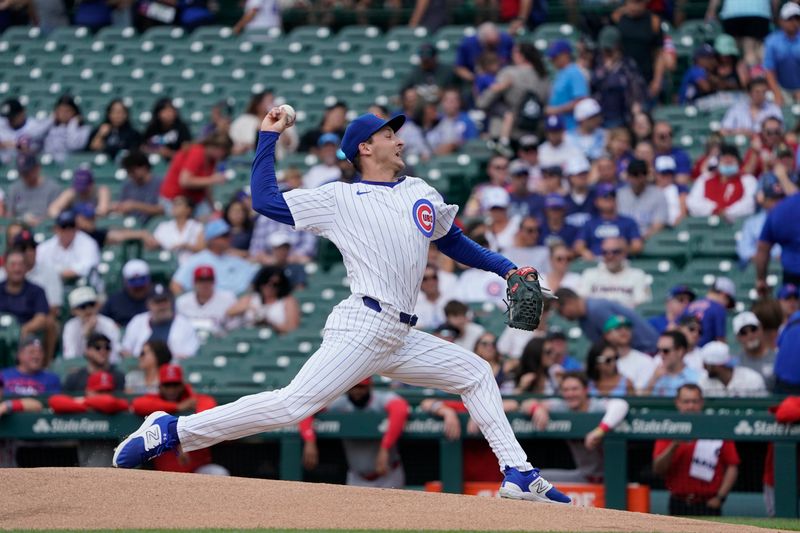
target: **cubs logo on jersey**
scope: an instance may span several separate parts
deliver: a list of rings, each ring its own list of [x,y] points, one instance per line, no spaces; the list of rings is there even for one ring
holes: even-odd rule
[[[433,236],[435,224],[435,212],[432,203],[426,199],[420,199],[413,205],[412,213],[415,223],[421,232],[425,237],[430,238]]]

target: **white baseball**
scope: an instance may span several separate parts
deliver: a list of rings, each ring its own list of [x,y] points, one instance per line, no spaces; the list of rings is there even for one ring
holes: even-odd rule
[[[286,123],[288,127],[294,124],[296,117],[296,111],[290,104],[284,104],[279,107],[286,115]]]

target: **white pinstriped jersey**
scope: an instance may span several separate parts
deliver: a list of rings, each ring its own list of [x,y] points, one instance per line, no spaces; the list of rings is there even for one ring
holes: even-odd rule
[[[403,177],[398,183],[384,185],[364,182],[350,184],[341,182],[330,183],[314,189],[296,189],[284,194],[298,230],[307,230],[330,239],[341,250],[353,294],[369,296],[410,314],[414,310],[427,260],[427,254],[430,242],[446,235],[450,229],[458,209],[455,205],[445,204],[440,194],[423,180],[415,177]]]

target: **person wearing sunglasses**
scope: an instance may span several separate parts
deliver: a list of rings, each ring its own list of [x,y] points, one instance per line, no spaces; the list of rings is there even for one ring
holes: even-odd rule
[[[779,117],[769,116],[760,122],[758,133],[752,136],[749,148],[745,153],[743,161],[743,172],[758,176],[772,167],[782,146],[789,146],[790,151],[796,151],[797,145],[787,138],[783,120]]]
[[[595,397],[612,397],[631,396],[635,395],[635,390],[632,382],[626,377],[619,373],[617,366],[619,355],[617,349],[605,340],[601,340],[591,346],[587,355],[587,375],[589,379],[589,395]]]
[[[546,275],[549,271],[549,249],[545,246],[539,245],[540,239],[540,225],[539,220],[533,215],[522,218],[514,239],[513,245],[504,249],[504,255],[517,264],[534,264],[539,266],[538,269],[540,275]]]
[[[638,268],[631,267],[627,259],[628,246],[625,240],[618,237],[603,239],[601,246],[602,260],[597,267],[585,269],[581,276],[580,292],[587,297],[608,299],[632,308],[652,300],[650,285],[646,273]]]
[[[772,390],[775,381],[774,372],[776,349],[765,342],[763,329],[761,323],[755,314],[749,310],[736,315],[733,319],[732,326],[741,350],[737,358],[740,366],[749,368],[759,373],[764,379],[768,388]]]
[[[80,368],[67,375],[64,381],[64,392],[82,392],[86,389],[89,376],[98,371],[104,371],[109,373],[113,376],[114,384],[114,390],[120,392],[124,391],[125,376],[110,362],[110,356],[112,349],[112,341],[104,333],[94,332],[88,335],[84,352],[86,366]]]
[[[674,397],[681,386],[687,383],[698,384],[703,376],[700,371],[685,365],[684,360],[688,347],[688,342],[685,336],[679,331],[668,331],[661,334],[658,341],[658,357],[660,361],[643,392],[647,396]]]
[[[98,296],[94,288],[87,286],[75,288],[68,296],[68,300],[72,317],[65,323],[62,334],[62,355],[64,359],[72,359],[82,357],[88,345],[88,338],[94,333],[101,333],[111,340],[110,361],[117,364],[120,360],[120,346],[121,332],[114,320],[101,314],[99,310]]]

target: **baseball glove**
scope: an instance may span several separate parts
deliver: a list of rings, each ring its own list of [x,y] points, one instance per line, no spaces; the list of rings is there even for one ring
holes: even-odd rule
[[[539,273],[532,267],[521,267],[507,279],[507,317],[506,324],[513,328],[532,331],[538,327],[543,313],[545,297],[549,297],[544,294],[539,282]]]

